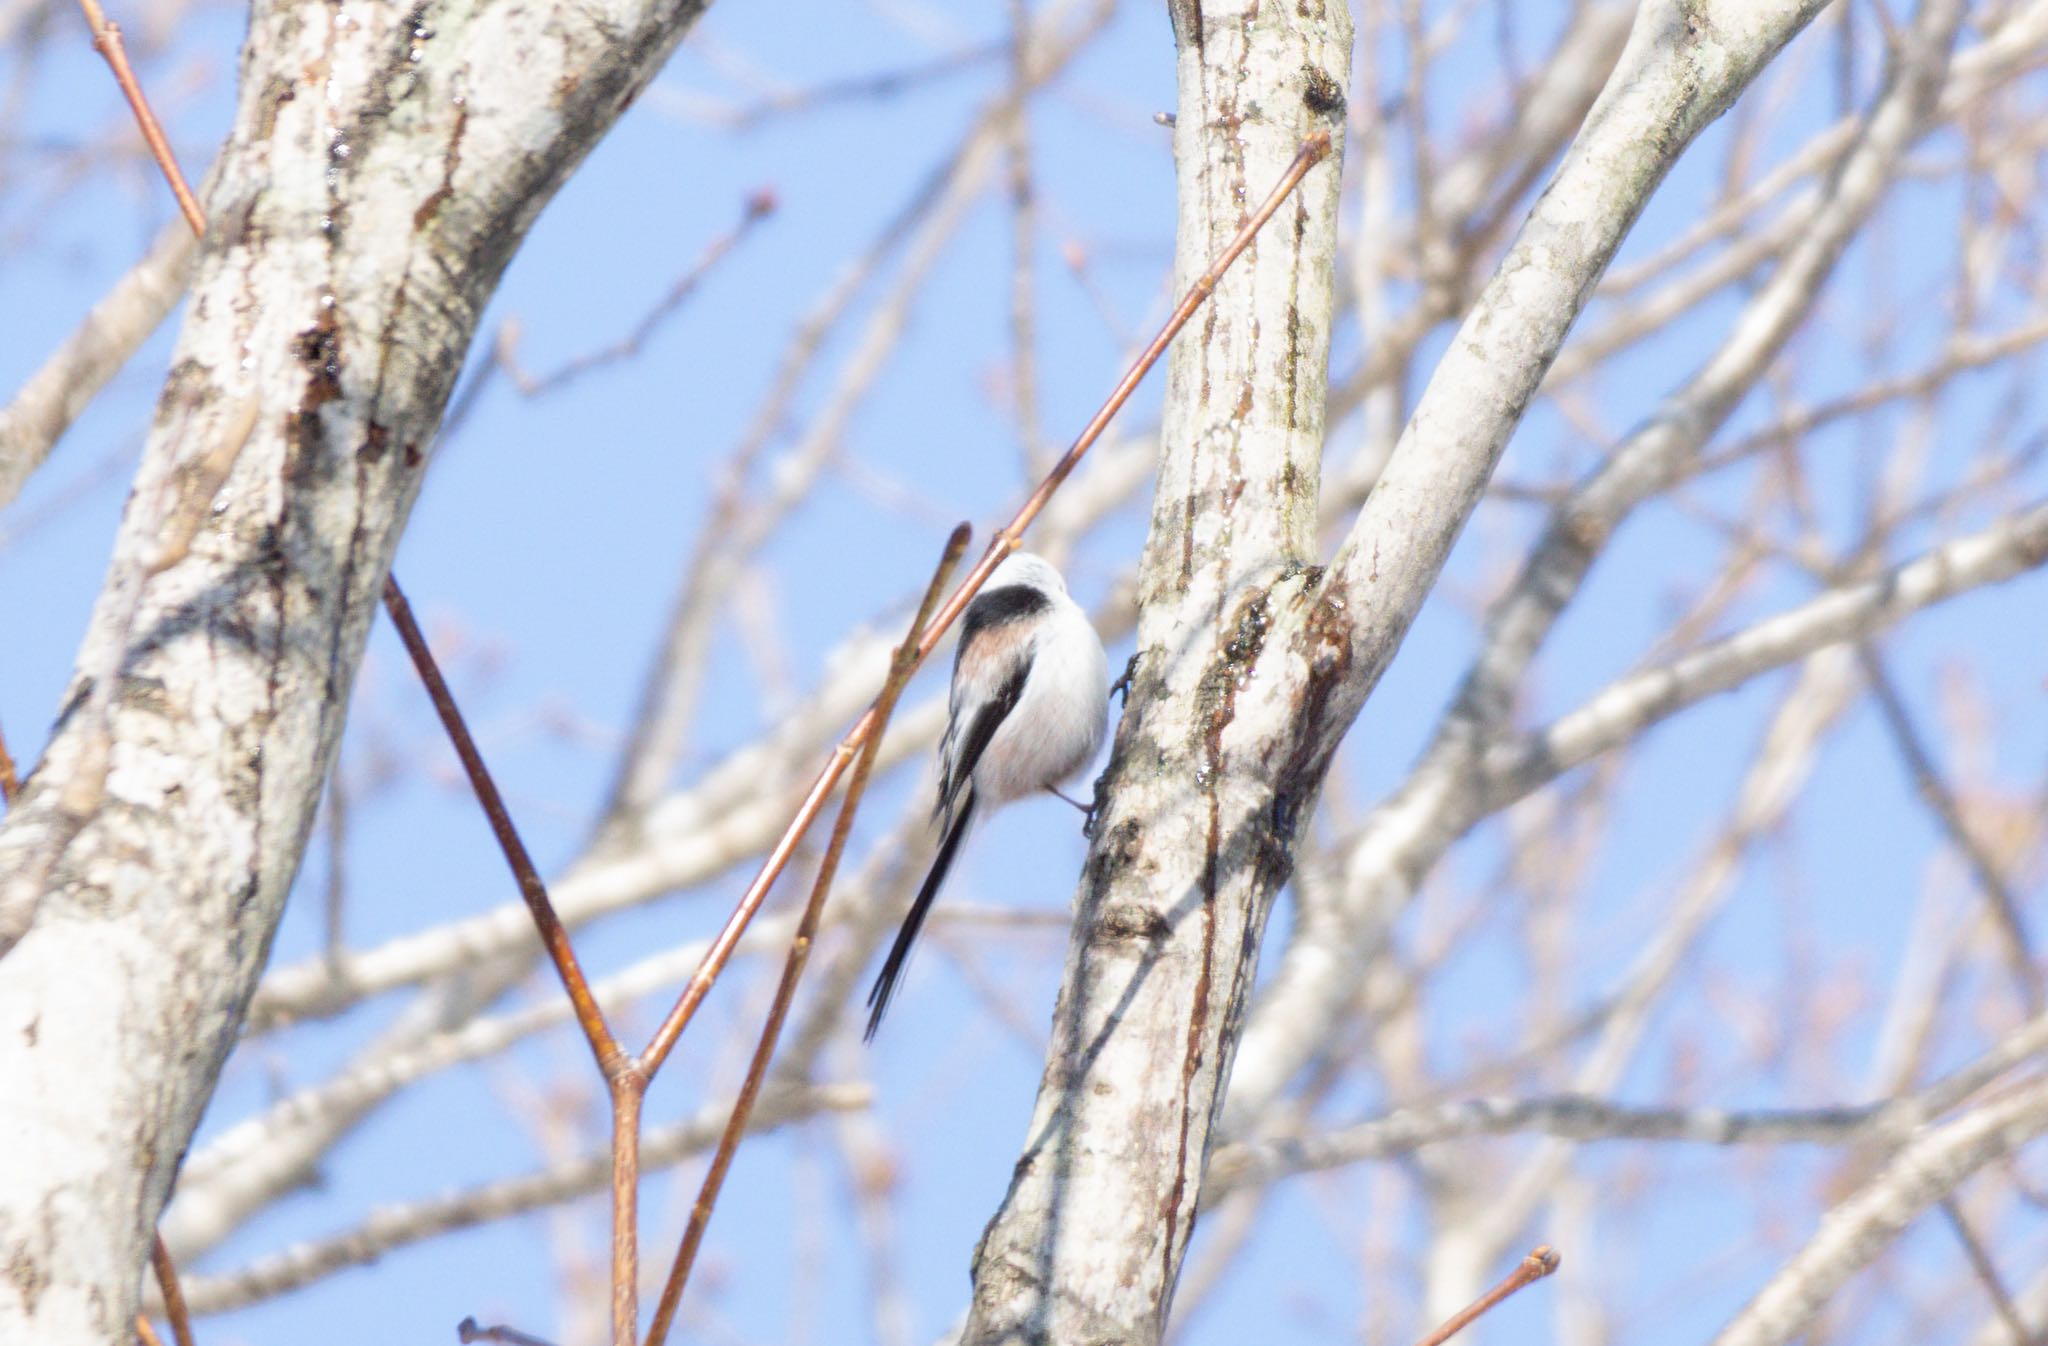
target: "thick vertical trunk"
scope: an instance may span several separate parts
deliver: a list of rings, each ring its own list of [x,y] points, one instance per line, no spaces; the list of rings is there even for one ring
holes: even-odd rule
[[[238,113],[207,202],[211,223],[171,373],[57,731],[23,797],[0,832],[0,1320],[0,1342],[127,1343],[151,1231],[253,988],[304,845],[376,601],[447,395],[488,294],[538,208],[647,80],[702,6],[701,0],[574,6],[464,3],[255,6],[243,55]]]
[[[1040,1094],[1013,1185],[977,1251],[966,1343],[1157,1342],[1165,1324],[1269,911],[1331,753],[1398,648],[1526,407],[1606,264],[1675,159],[1824,4],[1824,0],[1647,0],[1616,71],[1556,175],[1450,346],[1346,542],[1327,570],[1312,567],[1339,177],[1335,163],[1316,170],[1174,350],[1154,516],[1140,579],[1139,660],[1109,771],[1108,796],[1077,898],[1077,917]],[[1180,277],[1190,278],[1311,127],[1341,125],[1351,32],[1341,4],[1180,4],[1172,7],[1179,51]]]
[[[1313,555],[1325,409],[1341,154],[1314,168],[1173,349],[1153,521],[1141,576],[1140,658],[1111,768],[1110,795],[1079,897],[1081,913],[1047,1069],[1022,1164],[978,1252],[968,1343],[1158,1340],[1194,1218],[1211,1129],[1269,902],[1284,877],[1304,799],[1275,800],[1268,746],[1286,736],[1267,716],[1246,717],[1246,681],[1272,619],[1270,586],[1298,581]],[[1175,6],[1180,92],[1175,135],[1181,197],[1176,273],[1183,286],[1200,274],[1316,129],[1342,134],[1352,26],[1342,0],[1280,5],[1252,2]]]

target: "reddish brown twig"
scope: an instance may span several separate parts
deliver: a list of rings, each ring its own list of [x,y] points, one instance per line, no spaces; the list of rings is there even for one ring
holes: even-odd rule
[[[989,548],[957,590],[936,613],[915,654],[920,666],[995,568],[1018,545],[1019,537],[1069,476],[1161,354],[1308,171],[1331,150],[1330,134],[1319,130],[1307,138],[1278,184],[1205,272],[1190,287],[1168,319],[1063,456],[1008,523],[993,536]],[[841,741],[804,798],[783,836],[778,840],[640,1059],[650,1077],[659,1069],[717,977],[772,886],[849,765],[877,724],[872,705]]]
[[[15,764],[7,748],[4,732],[0,732],[0,802],[11,806],[19,792],[19,782],[17,777]]]
[[[1561,1262],[1560,1255],[1548,1245],[1540,1245],[1529,1253],[1509,1276],[1465,1309],[1454,1316],[1421,1341],[1417,1346],[1440,1346],[1464,1328],[1522,1288],[1555,1272]]]
[[[612,1119],[612,1170],[610,1191],[612,1218],[611,1252],[612,1264],[611,1307],[614,1346],[635,1346],[638,1329],[638,1293],[637,1206],[642,1106],[649,1077],[635,1062],[607,1075]]]
[[[641,1108],[650,1074],[621,1048],[596,1001],[545,887],[394,575],[386,577],[384,604],[441,720],[504,855],[608,1087],[612,1124],[612,1317],[614,1346],[632,1346],[637,1336],[637,1206]]]
[[[135,1321],[135,1330],[137,1339],[142,1346],[163,1346],[162,1341],[151,1324],[145,1316],[138,1314]]]
[[[553,908],[545,886],[521,840],[500,795],[431,652],[394,577],[387,577],[383,592],[384,603],[466,773],[535,922],[541,940],[572,1003],[577,1020],[607,1080],[620,1074],[626,1058],[595,1000],[571,946],[567,932]]]
[[[205,217],[178,167],[162,128],[144,94],[128,60],[119,26],[106,18],[97,0],[78,0],[93,36],[95,48],[105,59],[129,104],[145,142],[166,178],[181,210],[195,235],[204,236]]]
[[[785,963],[783,973],[749,1068],[695,1203],[646,1340],[646,1346],[663,1346],[722,1186],[762,1086],[801,977],[808,962],[819,921],[864,792],[884,730],[902,692],[918,666],[920,645],[927,625],[968,544],[972,530],[963,522],[954,530],[901,646],[896,649],[887,678],[874,704],[875,727],[862,746]]]
[[[651,1073],[621,1048],[595,999],[553,904],[394,576],[386,579],[383,601],[462,764],[532,916],[541,939],[608,1086],[612,1125],[612,1317],[614,1346],[632,1346],[637,1337],[637,1206],[641,1108]]]
[[[197,236],[204,234],[204,218],[172,155],[169,145],[128,61],[118,25],[107,19],[96,0],[79,0],[94,41],[94,46],[108,63],[133,112],[142,135],[165,176],[191,228]],[[5,745],[4,737],[0,737],[0,803],[12,804],[19,788],[15,765]]]
[[[195,1346],[195,1338],[191,1325],[189,1312],[174,1264],[160,1234],[153,1235],[152,1264],[164,1300],[165,1312],[177,1346]]]

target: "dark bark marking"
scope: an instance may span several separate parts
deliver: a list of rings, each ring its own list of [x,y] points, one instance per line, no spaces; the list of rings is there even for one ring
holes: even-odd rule
[[[1172,933],[1171,923],[1157,911],[1141,903],[1122,903],[1105,907],[1095,928],[1104,942],[1125,943],[1141,943],[1155,950],[1162,946]]]
[[[7,1263],[6,1275],[19,1294],[25,1311],[30,1317],[34,1316],[42,1293],[51,1284],[51,1277],[38,1258],[34,1256],[24,1247],[17,1245],[17,1250]]]
[[[323,452],[326,440],[319,409],[342,397],[341,380],[342,340],[332,296],[325,296],[317,320],[294,340],[294,356],[310,370],[307,384],[291,417],[286,463],[288,488],[301,485],[324,474]]]
[[[1277,775],[1269,818],[1276,841],[1286,843],[1291,866],[1291,844],[1307,802],[1314,797],[1328,764],[1329,705],[1348,679],[1352,664],[1352,624],[1339,597],[1320,591],[1321,570],[1315,568],[1304,573],[1311,606],[1302,625],[1296,649],[1308,665],[1300,713],[1295,719],[1293,741]]]
[[[462,146],[467,126],[467,102],[459,102],[456,108],[456,117],[443,158],[442,180],[435,190],[414,213],[413,222],[416,231],[423,231],[437,219],[445,204],[453,194],[452,180],[461,163]]]
[[[1313,114],[1334,120],[1341,119],[1346,109],[1345,95],[1341,86],[1336,79],[1314,64],[1305,62],[1302,71],[1305,85],[1303,95],[1304,104]]]
[[[1189,1186],[1193,1083],[1202,1066],[1214,982],[1218,900],[1221,880],[1222,825],[1220,792],[1223,768],[1222,736],[1235,717],[1236,696],[1262,652],[1270,626],[1269,593],[1261,588],[1244,596],[1227,638],[1196,694],[1203,709],[1202,766],[1196,782],[1204,797],[1208,813],[1201,890],[1202,937],[1200,966],[1195,984],[1182,1061],[1179,1129],[1174,1180],[1160,1213],[1165,1230],[1162,1252],[1163,1285],[1172,1286],[1179,1213]]]
[[[261,140],[271,140],[274,136],[277,119],[283,106],[296,98],[296,88],[281,75],[272,74],[266,82],[261,97],[259,118],[255,138]]]

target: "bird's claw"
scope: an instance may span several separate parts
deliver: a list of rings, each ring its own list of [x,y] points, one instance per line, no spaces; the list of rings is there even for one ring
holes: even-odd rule
[[[1133,652],[1122,673],[1111,685],[1110,694],[1119,696],[1124,704],[1128,705],[1128,695],[1141,657],[1140,653]]]

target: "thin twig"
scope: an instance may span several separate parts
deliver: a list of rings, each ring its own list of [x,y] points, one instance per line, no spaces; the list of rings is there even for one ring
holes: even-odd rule
[[[928,657],[967,604],[1072,472],[1161,354],[1307,172],[1331,151],[1330,134],[1319,130],[1307,137],[1280,182],[1203,275],[1196,279],[1159,332],[1126,373],[1071,446],[1007,525],[995,534],[986,553],[931,622],[916,653],[919,664]],[[838,744],[782,836],[776,843],[640,1060],[650,1076],[658,1070],[714,982],[772,886],[849,765],[876,726],[875,710],[872,706]]]
[[[641,1109],[649,1076],[634,1063],[630,1068],[608,1073],[612,1122],[611,1165],[611,1315],[614,1346],[633,1346],[637,1336],[638,1289],[637,1202],[641,1141]]]
[[[541,940],[574,1007],[578,1022],[608,1080],[616,1073],[625,1056],[595,1000],[541,879],[513,824],[511,818],[394,575],[387,577],[383,592],[384,603],[470,781],[535,922]]]
[[[861,749],[785,963],[783,973],[746,1076],[695,1203],[646,1340],[646,1346],[663,1346],[726,1176],[763,1083],[815,939],[816,931],[884,732],[901,693],[918,666],[920,645],[927,625],[968,544],[972,530],[964,522],[954,529],[901,646],[896,649],[888,676],[874,706],[875,726]]]
[[[1440,1346],[1464,1328],[1522,1288],[1553,1273],[1561,1263],[1560,1255],[1548,1245],[1539,1245],[1526,1256],[1508,1277],[1419,1342],[1417,1346]]]
[[[338,984],[345,980],[347,957],[346,919],[347,873],[350,797],[343,770],[338,763],[329,775],[326,801],[325,834],[327,862],[323,895],[324,956],[330,977]]]
[[[709,273],[778,207],[776,192],[765,188],[752,192],[746,200],[740,222],[711,241],[698,259],[624,337],[606,347],[579,355],[544,376],[530,375],[519,366],[516,355],[517,327],[508,321],[493,351],[522,396],[533,397],[553,392],[599,367],[635,358],[663,323],[688,300]]]
[[[142,1346],[163,1346],[163,1342],[153,1327],[145,1316],[138,1314],[135,1321],[135,1327],[136,1337]]]
[[[1939,1202],[1940,1209],[1963,1246],[1974,1272],[1985,1288],[1998,1315],[2012,1334],[2015,1346],[2033,1346],[2034,1340],[2010,1294],[2003,1283],[1988,1252],[1967,1222],[1954,1196],[1950,1194]]]
[[[190,1316],[175,1266],[160,1233],[153,1236],[151,1257],[153,1267],[163,1297],[166,1317],[169,1323],[177,1346],[195,1346],[195,1339],[190,1320]]]
[[[166,137],[144,94],[128,60],[119,26],[107,19],[97,0],[78,0],[94,39],[94,46],[105,59],[130,106],[147,145],[166,178],[186,220],[195,235],[204,236],[205,217],[177,165]]]
[[[2029,1016],[2038,1015],[2043,1007],[2042,979],[2031,949],[2019,902],[1998,866],[1968,826],[1955,795],[1944,780],[1883,663],[1873,648],[1866,644],[1858,651],[1865,677],[1918,794],[1931,810],[1944,833],[1968,863],[2002,937],[2000,941]]]
[[[1035,191],[1028,111],[1031,24],[1027,0],[1010,0],[1012,87],[1006,136],[1008,190],[1010,199],[1013,255],[1011,285],[1011,396],[1022,460],[1028,473],[1041,470],[1043,452],[1036,363],[1035,252],[1037,239]]]
[[[741,108],[712,111],[711,118],[737,130],[752,130],[773,119],[796,113],[809,113],[844,102],[891,97],[930,82],[967,71],[1004,54],[1008,43],[989,42],[919,64],[822,83],[808,88],[774,94]]]

